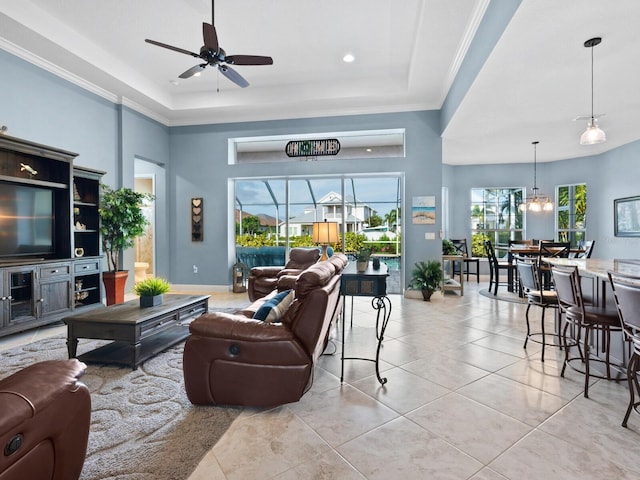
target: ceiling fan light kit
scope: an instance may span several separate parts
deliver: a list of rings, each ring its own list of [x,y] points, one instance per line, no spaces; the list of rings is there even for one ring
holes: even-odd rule
[[[154,40],[144,39],[147,43],[201,59],[205,63],[200,63],[183,72],[179,77],[185,79],[195,76],[199,76],[202,71],[209,65],[213,67],[217,67],[219,72],[224,76],[237,85],[242,88],[249,86],[249,82],[228,65],[269,65],[273,64],[273,59],[267,56],[247,55],[227,55],[224,49],[220,48],[214,21],[214,1],[212,0],[212,23],[210,24],[203,22],[202,27],[204,44],[200,49],[199,54],[177,47],[159,42]]]
[[[518,207],[520,212],[529,211],[534,213],[545,212],[552,212],[554,207],[553,203],[549,197],[539,192],[539,188],[537,186],[537,156],[536,154],[538,141],[533,141],[532,143],[534,147],[534,185],[532,189],[532,195],[525,198]]]
[[[594,65],[593,56],[593,48],[601,43],[601,37],[594,37],[584,42],[584,48],[591,48],[591,116],[586,129],[580,137],[580,145],[590,145],[602,143],[606,141],[606,133],[598,126],[597,119],[594,115],[594,82],[593,63]]]

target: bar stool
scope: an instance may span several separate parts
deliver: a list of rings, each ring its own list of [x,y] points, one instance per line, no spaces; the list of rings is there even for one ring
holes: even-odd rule
[[[608,277],[614,293],[614,298],[625,338],[631,343],[633,350],[627,366],[627,377],[629,392],[629,402],[627,410],[622,423],[622,427],[627,427],[627,423],[632,409],[638,410],[640,403],[635,401],[635,394],[640,395],[640,386],[638,382],[637,374],[640,369],[640,278],[625,274],[612,272],[608,272]]]
[[[527,335],[523,346],[526,350],[528,339],[542,344],[542,348],[541,361],[544,362],[544,358],[546,342],[545,331],[545,312],[547,308],[553,308],[558,340],[551,345],[558,347],[562,347],[561,328],[559,323],[558,306],[559,308],[557,292],[550,290],[545,290],[540,288],[539,270],[534,260],[517,256],[514,256],[522,290],[527,299],[528,304],[525,316],[526,317]],[[534,305],[542,308],[541,319],[541,332],[537,333],[532,333],[530,328],[529,311],[532,305]],[[541,335],[541,342],[536,338]]]
[[[585,374],[584,397],[588,399],[588,391],[590,375],[590,362],[595,361],[604,362],[606,369],[606,376],[591,375],[597,378],[611,379],[610,344],[610,335],[612,331],[623,331],[617,311],[605,306],[588,305],[584,303],[578,270],[576,266],[566,267],[561,267],[553,265],[551,270],[561,312],[565,318],[565,324],[563,330],[563,345],[565,349],[565,360],[561,372],[563,378],[566,367],[572,361],[580,359],[585,366]],[[592,333],[600,333],[603,337],[603,352],[605,356],[604,360],[590,356]],[[569,351],[570,344],[567,339],[567,331],[570,324],[575,332],[575,339],[581,356],[570,358]],[[584,331],[583,347],[584,351],[580,350],[580,346],[582,331]],[[620,368],[617,364],[613,366]]]

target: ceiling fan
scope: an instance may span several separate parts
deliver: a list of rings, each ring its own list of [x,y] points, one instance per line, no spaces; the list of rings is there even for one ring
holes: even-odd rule
[[[212,23],[210,24],[203,22],[202,27],[204,44],[200,49],[199,54],[180,48],[145,38],[145,42],[197,58],[201,59],[203,63],[198,64],[179,75],[179,77],[184,79],[189,78],[199,73],[209,65],[213,66],[217,66],[219,72],[234,83],[243,88],[249,86],[249,82],[228,65],[269,65],[273,64],[273,59],[268,56],[244,55],[227,55],[224,49],[219,46],[214,20],[214,0],[212,0]]]

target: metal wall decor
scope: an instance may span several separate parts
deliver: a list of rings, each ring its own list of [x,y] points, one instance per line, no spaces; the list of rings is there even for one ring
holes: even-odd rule
[[[196,198],[191,198],[191,229],[192,241],[203,241],[203,199],[200,197]]]
[[[319,140],[306,140],[290,141],[286,144],[285,151],[288,157],[308,157],[336,155],[340,152],[340,143],[338,139],[321,139]]]

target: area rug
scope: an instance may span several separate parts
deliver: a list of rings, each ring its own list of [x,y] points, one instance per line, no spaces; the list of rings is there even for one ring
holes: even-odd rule
[[[87,455],[81,477],[82,480],[128,479],[133,480],[186,479],[195,469],[202,458],[222,436],[242,409],[234,407],[194,406],[188,401],[183,384],[182,357],[184,342],[148,360],[135,371],[122,367],[89,364],[86,373],[81,380],[91,391],[92,413]],[[67,358],[66,339],[62,337],[53,337],[20,347],[0,352],[0,379],[33,363],[45,360]],[[107,342],[81,339],[78,348],[78,355]]]
[[[526,304],[528,299],[520,297],[515,293],[510,292],[506,291],[502,291],[498,290],[498,294],[494,295],[493,293],[488,291],[488,289],[482,289],[478,292],[483,296],[497,300],[510,302],[517,303]]]

